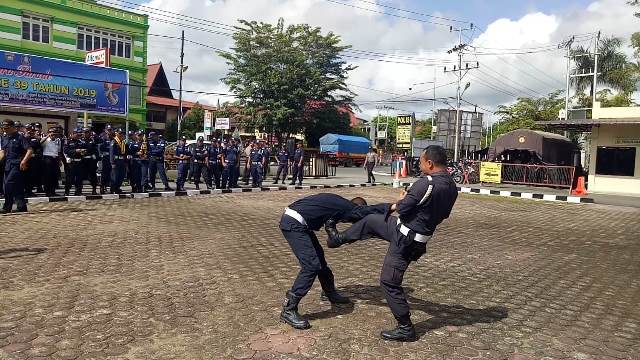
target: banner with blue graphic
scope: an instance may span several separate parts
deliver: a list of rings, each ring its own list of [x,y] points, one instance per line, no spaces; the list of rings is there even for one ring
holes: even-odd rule
[[[123,116],[128,114],[128,71],[100,67],[74,62],[4,51],[0,51],[0,104],[14,106],[22,106],[32,108],[65,110]]]

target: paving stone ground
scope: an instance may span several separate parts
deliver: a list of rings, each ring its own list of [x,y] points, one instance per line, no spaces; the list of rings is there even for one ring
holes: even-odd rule
[[[336,307],[320,302],[318,284],[301,304],[301,312],[311,319],[313,329],[297,332],[277,321],[283,298],[299,267],[277,227],[283,207],[312,191],[285,192],[32,205],[30,214],[0,216],[0,359],[514,359],[640,359],[640,209],[579,205],[462,195],[450,220],[444,224],[430,244],[427,256],[411,266],[405,280],[420,341],[408,344],[387,343],[378,338],[379,331],[394,324],[377,283],[386,246],[383,241],[369,240],[326,252],[340,288],[355,300],[354,306]],[[396,191],[386,188],[331,190],[345,196],[363,195],[373,202],[394,200]]]

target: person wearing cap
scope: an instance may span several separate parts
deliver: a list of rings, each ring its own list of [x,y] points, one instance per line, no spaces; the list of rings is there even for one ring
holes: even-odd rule
[[[282,184],[285,184],[288,173],[289,161],[290,155],[286,147],[286,145],[282,145],[280,149],[276,155],[276,158],[278,163],[278,167],[275,179],[273,184],[277,184],[282,173]]]
[[[107,193],[107,189],[110,185],[111,181],[111,170],[112,170],[110,158],[110,153],[111,143],[115,135],[113,129],[112,125],[107,124],[98,139],[99,144],[98,147],[100,157],[101,167],[100,192],[102,194]]]
[[[78,196],[82,194],[82,176],[83,174],[82,161],[85,151],[82,144],[82,140],[81,140],[83,132],[81,128],[75,128],[70,139],[67,140],[64,147],[64,153],[68,160],[69,166],[69,176],[65,178],[65,195],[69,196],[71,187],[75,186],[75,191],[74,195]]]
[[[260,147],[263,154],[264,159],[262,177],[263,180],[269,175],[270,171],[270,160],[271,152],[266,142],[265,141],[261,141],[260,143]]]
[[[84,151],[81,162],[81,176],[75,181],[79,181],[79,186],[82,190],[84,180],[89,180],[92,190],[92,195],[97,195],[97,187],[98,183],[97,178],[98,146],[97,144],[91,128],[86,127],[82,129],[83,133],[83,136],[81,140],[81,147]]]
[[[248,160],[250,164],[252,183],[252,187],[256,188],[262,186],[262,177],[264,166],[265,159],[263,151],[258,146],[254,146],[251,151]]]
[[[110,145],[110,162],[112,169],[112,178],[110,190],[112,194],[118,194],[122,193],[121,187],[126,175],[126,162],[127,148],[124,131],[119,128],[115,132],[115,136]]]
[[[219,145],[219,140],[214,139],[210,145],[207,150],[207,163],[209,178],[209,182],[208,186],[211,188],[215,187],[218,190],[221,186],[221,159],[221,149]]]
[[[140,144],[141,147],[140,152],[141,152],[139,161],[140,163],[141,178],[142,190],[143,192],[147,192],[150,188],[149,181],[148,182],[149,176],[149,170],[148,149],[148,145],[146,137],[144,131],[137,131],[137,140]]]
[[[208,153],[207,148],[204,143],[204,139],[201,135],[197,140],[197,142],[192,151],[192,155],[194,166],[193,180],[197,191],[201,188],[199,186],[203,170],[204,170],[204,174],[205,182],[208,190],[209,188],[210,180],[207,169],[206,165],[208,160]]]
[[[372,181],[375,185],[376,180],[374,175],[373,172],[374,168],[378,165],[378,156],[376,152],[373,148],[374,147],[369,147],[369,151],[366,155],[364,166],[363,166],[367,173],[367,179],[368,177],[367,183],[372,183]]]
[[[300,270],[290,290],[287,292],[280,319],[286,323],[297,329],[306,329],[310,327],[309,322],[298,314],[298,304],[311,288],[315,279],[319,279],[322,290],[322,298],[338,304],[350,303],[349,299],[339,294],[336,289],[333,272],[328,265],[322,248],[315,233],[329,220],[348,222],[355,222],[371,214],[385,214],[390,210],[391,204],[380,204],[373,206],[368,206],[365,200],[359,197],[349,200],[336,194],[326,193],[319,193],[302,198],[289,205],[282,216],[279,225],[283,235],[300,264]]]
[[[250,155],[253,150],[256,146],[255,140],[250,142],[247,142],[247,146],[244,149],[244,150],[243,154],[246,161],[243,174],[243,178],[242,179],[244,183],[244,185],[248,185],[249,183],[249,179],[251,172],[251,166]]]
[[[134,137],[135,140],[130,140],[127,144],[127,158],[129,161],[129,176],[131,188],[133,193],[140,193],[144,191],[142,180],[142,166],[141,161],[143,142],[138,139],[137,133]]]
[[[154,132],[150,132],[150,139],[148,144],[149,164],[149,181],[151,185],[151,191],[155,191],[155,185],[156,173],[159,173],[160,178],[164,185],[164,190],[169,191],[173,190],[169,185],[168,179],[166,174],[165,165],[165,158],[166,142],[159,139],[158,134]]]
[[[176,183],[177,191],[185,191],[184,185],[185,185],[186,178],[189,165],[192,154],[190,150],[188,145],[186,145],[186,137],[182,136],[179,141],[175,153],[175,158],[177,161],[177,176]]]
[[[305,154],[302,142],[298,142],[297,147],[295,151],[293,156],[292,173],[292,182],[288,185],[295,185],[296,181],[298,181],[298,185],[302,185],[303,178],[304,172],[304,164]]]
[[[25,197],[34,197],[34,187],[38,193],[43,193],[42,182],[43,155],[43,151],[41,143],[41,139],[37,136],[37,131],[33,124],[27,124],[25,127],[26,133],[25,137],[33,150],[33,154],[28,163],[28,168],[25,174]]]
[[[2,129],[5,134],[0,140],[0,161],[5,163],[3,183],[5,201],[3,207],[0,211],[1,214],[11,213],[15,201],[17,212],[27,212],[27,206],[24,191],[24,181],[25,173],[28,168],[28,162],[34,152],[30,144],[24,136],[18,132],[13,120],[6,119],[2,123]]]
[[[59,135],[56,127],[52,127],[48,129],[47,137],[42,140],[43,156],[43,178],[44,188],[46,196],[50,197],[59,196],[56,192],[58,185],[58,179],[60,175],[60,168],[62,156],[62,140]]]

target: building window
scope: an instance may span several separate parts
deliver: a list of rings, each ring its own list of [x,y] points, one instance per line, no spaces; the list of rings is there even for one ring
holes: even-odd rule
[[[25,40],[48,44],[50,41],[50,28],[51,24],[49,19],[38,16],[23,14],[22,19],[22,39]]]
[[[129,81],[129,106],[141,106],[142,104],[142,83],[138,81],[131,79]]]
[[[163,111],[148,110],[147,113],[147,121],[148,123],[152,122],[157,123],[166,123],[167,118],[166,113],[167,112]]]
[[[110,55],[118,57],[131,59],[131,55],[132,37],[103,30],[95,29],[83,26],[78,26],[78,34],[77,49],[80,50],[89,51],[104,48],[109,48]],[[125,51],[128,47],[129,51]]]
[[[636,147],[597,147],[596,170],[596,175],[627,176],[633,177],[635,172],[636,151]]]

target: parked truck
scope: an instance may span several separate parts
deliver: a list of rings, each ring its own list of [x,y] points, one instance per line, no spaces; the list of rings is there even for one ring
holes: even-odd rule
[[[321,153],[329,154],[333,155],[336,163],[340,166],[350,167],[353,166],[363,166],[365,162],[366,156],[370,146],[370,140],[366,138],[353,136],[334,134],[329,133],[320,138],[320,149]]]

